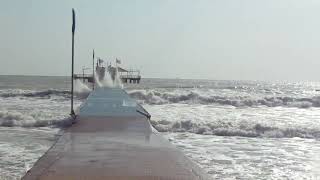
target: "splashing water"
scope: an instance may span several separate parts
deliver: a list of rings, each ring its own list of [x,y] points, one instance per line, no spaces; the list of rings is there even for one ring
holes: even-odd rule
[[[118,87],[123,88],[123,85],[119,76],[119,74],[117,70],[116,73],[115,80],[112,80],[111,75],[109,71],[106,71],[105,75],[102,80],[99,80],[97,72],[95,75],[95,81],[98,87],[110,87],[108,88]]]
[[[88,96],[91,91],[91,90],[87,85],[83,83],[78,79],[74,82],[75,87],[74,91],[77,96],[82,97],[83,97],[83,98]]]
[[[102,86],[103,87],[111,87],[109,88],[114,87],[114,82],[113,82],[110,74],[109,71],[106,71],[104,78],[100,81],[100,83]]]
[[[91,89],[85,84],[78,79],[76,80],[75,81],[75,91],[76,93],[80,93],[87,92],[87,93],[91,91]]]
[[[123,85],[121,79],[119,75],[118,68],[116,68],[116,72],[115,76],[114,85],[116,87],[123,88]]]
[[[98,77],[98,75],[95,71],[95,77],[94,75],[95,83],[98,87],[103,87],[101,82],[100,81]]]

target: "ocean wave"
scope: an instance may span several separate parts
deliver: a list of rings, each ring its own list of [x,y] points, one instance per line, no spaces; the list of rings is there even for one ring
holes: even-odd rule
[[[244,123],[236,125],[229,122],[209,123],[196,123],[189,120],[187,121],[182,121],[172,122],[164,120],[160,121],[151,121],[151,123],[156,130],[160,132],[187,132],[191,133],[207,135],[228,136],[253,137],[281,138],[291,138],[295,137],[306,138],[320,138],[320,129],[296,128],[289,127],[285,128],[268,126],[269,125],[263,125],[258,123],[254,124],[250,123]]]
[[[37,91],[24,90],[14,89],[15,90],[11,90],[3,91],[0,95],[0,97],[8,98],[9,97],[49,97],[53,95],[57,96],[70,97],[70,91],[62,90],[57,90],[51,89],[47,90]]]
[[[233,96],[233,97],[210,95],[202,95],[195,91],[179,93],[158,91],[154,90],[132,90],[127,92],[131,95],[130,96],[138,100],[143,103],[154,105],[158,105],[172,103],[178,103],[201,104],[210,104],[229,105],[237,107],[252,107],[261,106],[274,107],[281,106],[292,107],[305,108],[316,107],[320,107],[320,97],[318,96],[307,98],[286,97],[278,96],[273,96],[254,98],[256,97],[242,96]]]
[[[2,110],[0,112],[0,126],[9,127],[66,127],[72,124],[72,120],[71,117],[67,117],[60,119],[40,119],[31,115],[24,114],[20,112],[16,111],[12,111]]]
[[[19,97],[36,98],[45,98],[49,99],[53,97],[61,97],[66,99],[70,99],[71,95],[70,91],[66,90],[61,90],[51,89],[38,91],[24,90],[16,89],[12,89],[10,90],[4,90],[0,91],[0,97],[5,98]],[[79,98],[80,99],[86,98],[89,94],[91,92],[87,91],[75,91],[75,97]]]

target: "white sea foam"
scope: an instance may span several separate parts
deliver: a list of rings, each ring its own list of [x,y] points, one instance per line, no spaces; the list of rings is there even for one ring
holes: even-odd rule
[[[0,90],[0,98],[13,98],[18,97],[18,98],[22,97],[27,98],[34,98],[53,99],[58,98],[62,99],[69,100],[71,96],[70,90],[59,90],[55,89],[39,90],[33,90],[13,89],[7,89],[3,90]],[[87,85],[83,83],[79,80],[74,81],[74,96],[80,99],[83,99],[87,97],[91,91],[91,90]]]
[[[162,132],[185,132],[199,134],[207,135],[228,136],[256,137],[281,138],[290,138],[294,137],[307,138],[320,138],[320,129],[316,128],[289,128],[275,127],[263,125],[258,123],[254,124],[250,124],[250,125],[246,123],[242,124],[231,124],[221,122],[221,124],[213,123],[198,123],[189,120],[185,121],[177,121],[172,123],[167,121],[151,121],[153,126],[157,131]]]
[[[174,91],[170,91],[155,89],[149,89],[147,90],[127,90],[130,96],[145,104],[156,105],[176,103],[185,104],[201,104],[208,105],[212,104],[239,107],[256,107],[260,106],[275,107],[294,107],[301,108],[320,107],[320,96],[316,95],[307,97],[291,96],[279,95],[251,96],[247,94],[242,95],[224,94],[213,92],[205,92],[204,90],[194,89],[189,90],[179,89]],[[22,97],[31,98],[52,98],[59,97],[69,101],[70,98],[70,90],[58,90],[52,89],[35,91],[33,90],[8,89],[0,91],[0,98]],[[91,91],[92,90],[78,79],[75,83],[75,96],[81,99],[86,98]],[[115,85],[110,86],[110,83],[97,81],[97,85],[101,87],[115,87]],[[123,85],[119,84],[117,85],[121,86]]]
[[[318,167],[319,158],[318,151],[320,147],[319,141],[312,139],[290,138],[253,138],[222,136],[217,136],[213,137],[187,133],[166,133],[165,136],[191,159],[199,164],[201,168],[205,170],[209,174],[212,179],[253,179],[257,180],[270,179],[317,179],[319,173],[319,169],[313,169]]]
[[[207,105],[199,105],[195,104],[191,105],[187,104],[165,104],[163,105],[145,105],[145,108],[151,113],[152,117],[151,122],[155,129],[161,132],[183,132],[207,135],[230,136],[255,137],[276,138],[290,138],[294,137],[307,138],[313,138],[320,139],[320,133],[320,112],[316,109],[305,109],[285,107],[269,108],[270,107],[242,108]]]
[[[6,180],[19,179],[30,169],[40,156],[53,144],[57,137],[56,135],[59,131],[59,129],[47,128],[31,128],[9,127],[11,128],[4,127],[0,127],[0,152],[1,156],[0,167],[0,179]]]
[[[0,126],[11,127],[16,127],[14,126],[23,127],[46,127],[44,126],[53,127],[65,127],[71,125],[72,121],[71,117],[66,116],[65,118],[59,119],[44,119],[44,118],[40,116],[40,117],[35,114],[34,115],[24,114],[20,112],[12,110],[10,111],[2,109],[1,111],[0,109]]]
[[[130,96],[138,100],[142,103],[157,105],[173,103],[196,104],[209,104],[228,105],[236,107],[255,107],[259,106],[276,107],[280,106],[291,107],[305,108],[316,107],[320,107],[320,96],[306,97],[300,97],[278,96],[269,96],[271,95],[263,96],[251,96],[247,94],[243,96],[239,95],[236,96],[228,95],[221,96],[221,94],[211,93],[205,92],[197,89],[191,90],[177,90],[173,92],[160,90],[151,89],[149,90],[128,90]]]

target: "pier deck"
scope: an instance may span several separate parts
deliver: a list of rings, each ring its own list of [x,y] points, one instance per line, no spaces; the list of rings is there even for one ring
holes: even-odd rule
[[[67,129],[54,145],[36,162],[34,166],[23,178],[24,180],[37,179],[115,179],[119,180],[128,179],[135,179],[139,180],[150,179],[206,179],[204,173],[178,150],[159,134],[153,130],[147,117],[137,111],[148,114],[135,100],[131,99],[125,91],[121,89],[98,88],[89,95],[86,102],[80,108],[74,125]]]

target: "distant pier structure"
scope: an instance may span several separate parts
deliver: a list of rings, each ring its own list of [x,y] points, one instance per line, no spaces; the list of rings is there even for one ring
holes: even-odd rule
[[[140,83],[141,78],[140,71],[138,70],[131,70],[133,69],[127,70],[118,66],[114,67],[110,65],[108,67],[108,72],[110,72],[111,78],[114,80],[118,74],[119,77],[123,83]]]
[[[82,74],[74,74],[74,79],[80,79],[84,82],[94,83],[97,78],[99,81],[104,80],[105,76],[110,76],[113,81],[117,78],[119,78],[122,82],[123,83],[128,83],[139,84],[141,80],[140,70],[130,69],[126,69],[119,66],[120,63],[121,65],[121,60],[116,59],[116,65],[114,66],[110,64],[107,64],[107,68],[105,65],[103,60],[99,58],[97,59],[95,70],[95,74],[86,74],[84,70],[88,70],[88,68],[83,68],[82,70]],[[97,76],[95,79],[94,76]]]

